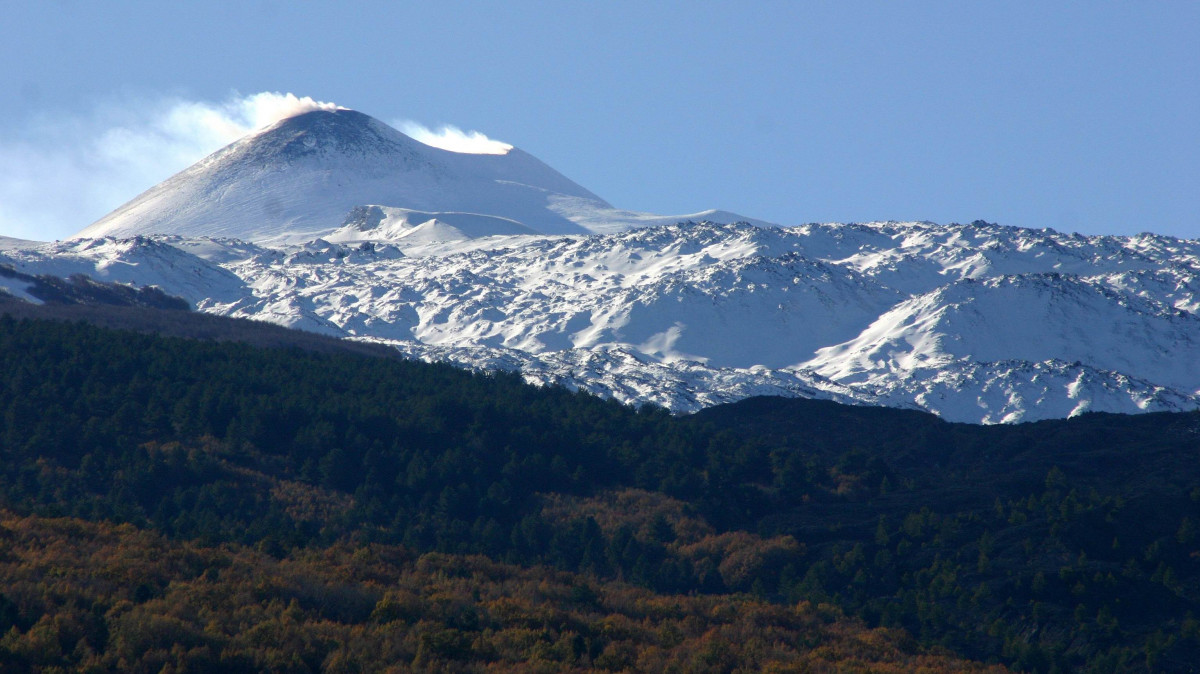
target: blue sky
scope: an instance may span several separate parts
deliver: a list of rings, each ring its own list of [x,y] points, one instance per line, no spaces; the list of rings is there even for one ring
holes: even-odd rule
[[[351,107],[385,120],[454,125],[517,145],[621,208],[669,214],[719,208],[784,224],[881,220],[986,221],[1087,233],[1159,233],[1200,238],[1200,2],[761,2],[735,8],[734,3],[548,2],[463,3],[322,2],[5,2],[0,49],[0,234],[41,239],[64,238],[214,147],[217,136],[188,139],[177,118],[180,109],[228,115],[257,92],[288,92]]]

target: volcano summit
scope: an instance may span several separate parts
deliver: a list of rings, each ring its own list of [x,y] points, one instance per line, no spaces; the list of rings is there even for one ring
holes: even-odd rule
[[[472,154],[439,149],[419,142],[365,114],[347,109],[320,109],[291,116],[227,146],[133,199],[78,233],[75,238],[153,234],[230,237],[255,242],[300,242],[331,234],[344,224],[353,226],[338,238],[378,239],[386,230],[393,239],[430,221],[462,234],[461,221],[470,220],[471,237],[492,234],[581,234],[700,217],[729,223],[745,217],[712,212],[665,218],[619,210],[520,149],[512,148],[501,154]],[[359,207],[375,205],[386,209],[365,228]]]

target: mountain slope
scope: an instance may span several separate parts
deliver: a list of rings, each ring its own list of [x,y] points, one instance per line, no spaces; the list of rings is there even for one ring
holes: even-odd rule
[[[968,278],[904,301],[878,319],[852,341],[823,349],[811,363],[820,374],[847,382],[878,370],[876,363],[887,358],[903,369],[937,366],[965,357],[985,362],[1007,359],[1034,361],[1050,359],[1082,362],[1109,370],[1132,373],[1180,389],[1194,388],[1200,380],[1200,316],[1145,298],[1112,289],[1094,281],[1055,273],[995,277],[979,281]]]
[[[1197,316],[1200,243],[1163,237],[1088,237],[978,223],[943,226],[926,223],[827,224],[785,228],[693,223],[643,228],[602,236],[538,236],[511,222],[505,236],[478,236],[497,219],[369,206],[340,235],[288,247],[209,238],[152,237],[71,241],[0,253],[0,257],[25,273],[89,274],[106,281],[159,286],[205,311],[397,346],[413,357],[487,369],[520,370],[530,382],[559,383],[634,402],[647,400],[682,412],[762,393],[927,409],[950,420],[995,423],[1076,415],[1086,411],[1138,412],[1200,408],[1200,320]]]

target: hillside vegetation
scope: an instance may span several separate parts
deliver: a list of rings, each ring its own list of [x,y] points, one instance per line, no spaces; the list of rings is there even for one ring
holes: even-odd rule
[[[360,355],[172,338],[0,316],[0,570],[1,662],[20,667],[158,671],[166,665],[194,670],[354,671],[354,667],[513,668],[710,671],[828,668],[912,671],[972,667],[953,655],[1033,671],[1186,671],[1200,656],[1197,620],[1200,415],[1101,416],[1000,428],[946,424],[929,415],[804,401],[751,400],[684,419],[560,389],[527,387],[516,374],[473,374],[449,367]]]
[[[418,556],[404,547],[374,544],[345,544],[297,549],[278,557],[238,545],[207,546],[171,540],[131,526],[0,514],[5,559],[0,564],[0,579],[7,593],[3,610],[19,619],[0,641],[0,665],[5,671],[54,666],[89,671],[285,672],[290,671],[369,672],[408,669],[423,671],[755,671],[1000,672],[1003,668],[978,666],[949,656],[915,654],[911,638],[898,630],[868,629],[829,605],[777,605],[741,595],[677,596],[542,568],[527,569],[482,557],[427,553]]]

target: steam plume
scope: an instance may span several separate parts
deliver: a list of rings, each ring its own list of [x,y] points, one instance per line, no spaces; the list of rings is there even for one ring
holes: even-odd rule
[[[512,145],[496,140],[491,139],[479,131],[464,131],[451,125],[443,125],[434,130],[419,123],[409,120],[402,120],[392,123],[396,128],[416,140],[427,145],[455,152],[474,154],[505,154],[513,149]]]
[[[278,120],[315,109],[336,110],[337,105],[287,93],[264,92],[243,96],[237,94],[219,103],[171,98],[107,103],[85,116],[60,115],[43,117],[18,132],[18,137],[0,132],[0,235],[39,240],[48,240],[70,235],[144,190],[234,140]]]

